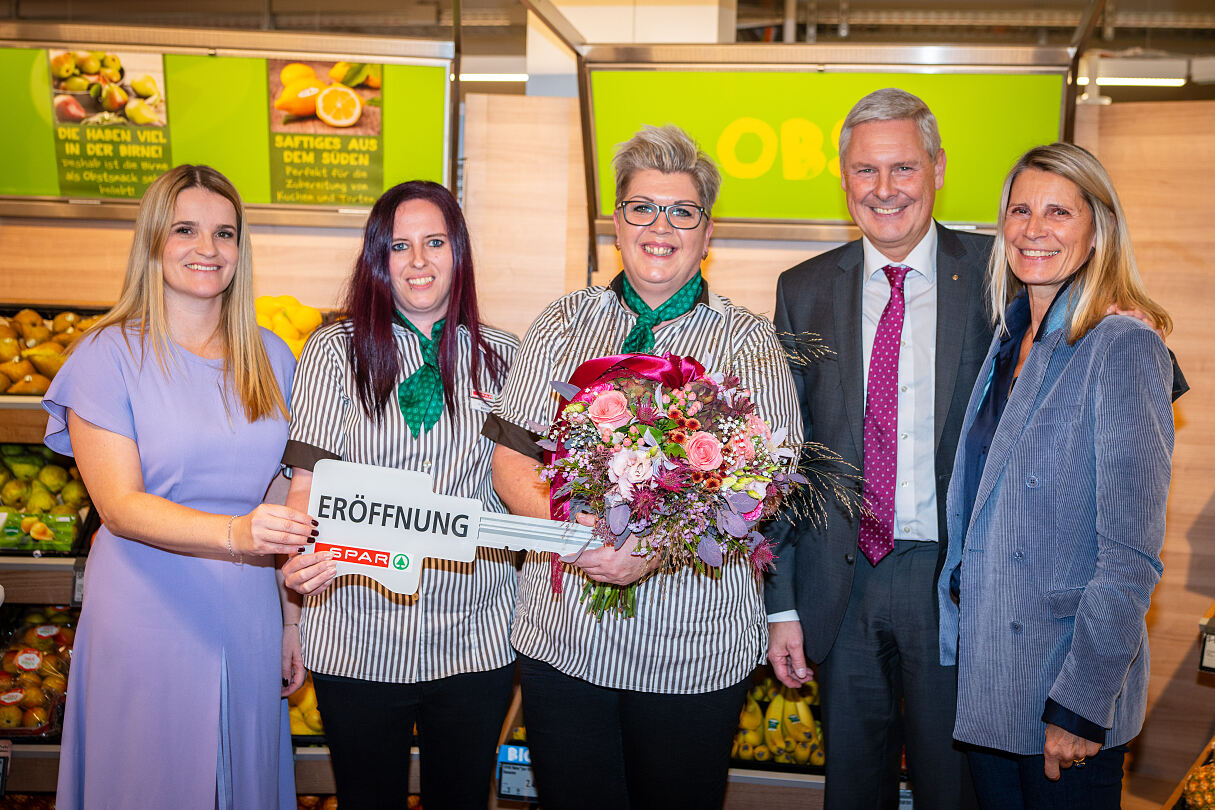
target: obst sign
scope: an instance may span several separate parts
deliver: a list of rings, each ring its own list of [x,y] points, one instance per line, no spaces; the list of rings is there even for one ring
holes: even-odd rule
[[[435,494],[432,477],[426,473],[325,459],[315,464],[307,511],[319,522],[314,551],[333,551],[338,576],[355,574],[369,577],[396,593],[409,594],[417,593],[424,558],[439,558],[470,563],[475,558],[482,508],[478,500]]]

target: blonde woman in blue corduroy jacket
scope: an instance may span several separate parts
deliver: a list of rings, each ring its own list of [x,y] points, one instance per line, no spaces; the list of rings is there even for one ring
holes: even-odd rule
[[[1136,269],[1121,206],[1105,169],[1089,152],[1067,143],[1033,148],[1016,163],[1005,182],[988,282],[996,333],[972,393],[948,496],[949,552],[938,584],[942,664],[959,666],[958,709],[954,737],[965,745],[983,808],[1119,807],[1125,746],[1142,728],[1148,687],[1149,657],[1145,615],[1159,577],[1174,433],[1170,394],[1173,371],[1162,337],[1172,327],[1167,313],[1146,295]],[[1116,309],[1141,318],[1106,314]]]

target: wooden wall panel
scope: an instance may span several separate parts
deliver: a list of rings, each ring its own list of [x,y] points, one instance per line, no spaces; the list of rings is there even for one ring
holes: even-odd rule
[[[577,103],[575,99],[471,94],[465,100],[465,177],[464,208],[472,236],[482,317],[487,322],[522,336],[541,309],[568,289],[584,286],[587,242]]]
[[[1165,574],[1155,593],[1149,619],[1152,666],[1148,715],[1144,730],[1133,747],[1126,787],[1127,800],[1163,801],[1206,741],[1215,733],[1215,677],[1198,674],[1197,622],[1215,598],[1215,380],[1211,347],[1215,342],[1215,276],[1211,266],[1215,251],[1215,228],[1211,226],[1210,191],[1215,184],[1215,102],[1115,104],[1100,110],[1095,147],[1114,180],[1125,209],[1140,269],[1151,294],[1169,310],[1176,327],[1168,340],[1193,389],[1175,405],[1177,433],[1164,556]]]
[[[120,293],[134,223],[88,222],[0,218],[0,303],[35,303],[110,306]],[[361,232],[354,229],[315,229],[275,226],[254,226],[251,231],[254,256],[255,290],[257,294],[291,294],[307,304],[329,309],[336,304],[340,289],[349,274],[361,242]]]

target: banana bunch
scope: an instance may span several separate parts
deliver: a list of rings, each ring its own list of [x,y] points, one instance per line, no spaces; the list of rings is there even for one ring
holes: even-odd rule
[[[749,692],[739,718],[739,730],[735,737],[732,758],[747,761],[770,761],[780,764],[821,766],[826,762],[820,724],[814,719],[810,706],[818,703],[818,685],[812,680],[800,690],[793,690],[778,683],[767,677]],[[766,701],[766,708],[760,705]]]

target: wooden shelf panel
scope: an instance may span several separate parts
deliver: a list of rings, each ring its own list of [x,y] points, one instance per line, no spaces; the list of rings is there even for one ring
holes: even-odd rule
[[[42,444],[49,415],[41,408],[41,399],[37,397],[0,394],[0,443],[27,443]]]
[[[39,558],[15,557],[0,557],[0,583],[4,588],[4,602],[9,603],[50,604],[69,604],[73,595],[73,572],[76,561],[75,557],[45,557]]]

